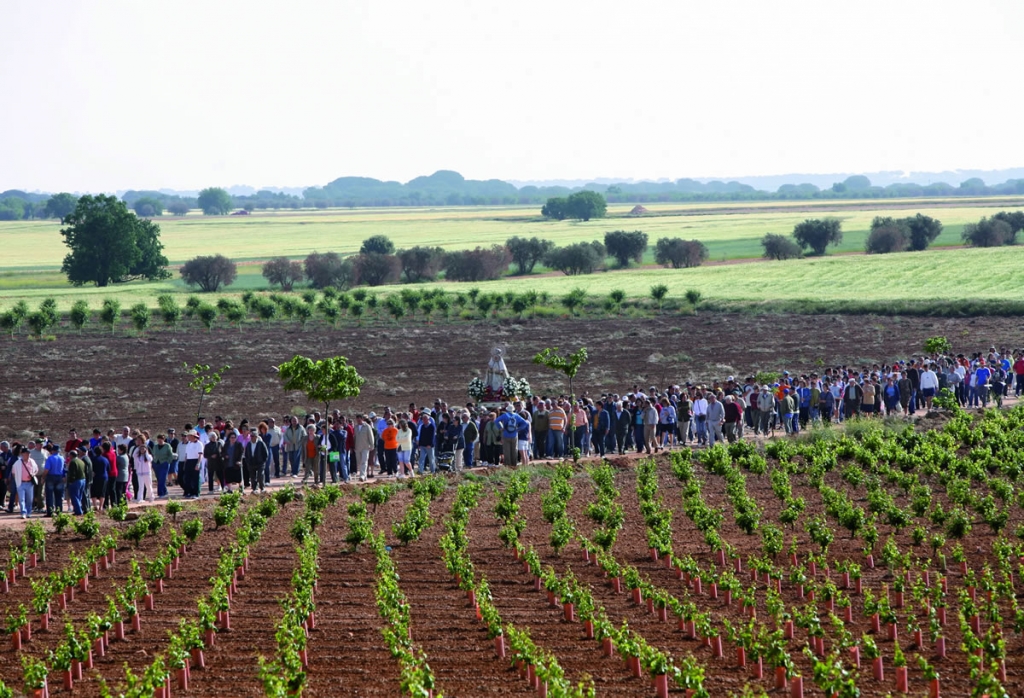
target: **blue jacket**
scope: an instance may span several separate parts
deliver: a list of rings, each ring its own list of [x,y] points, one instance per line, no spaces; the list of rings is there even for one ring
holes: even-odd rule
[[[417,444],[422,447],[434,447],[436,428],[432,421],[428,421],[426,424],[420,423],[417,439]]]

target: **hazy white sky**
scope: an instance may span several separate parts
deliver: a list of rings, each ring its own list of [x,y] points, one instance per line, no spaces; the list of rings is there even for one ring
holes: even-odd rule
[[[602,0],[489,2],[477,0],[288,2],[0,0],[0,134],[0,188],[94,191],[133,188],[322,184],[343,174],[402,180],[441,169],[455,169],[467,177],[511,179],[692,177],[817,172],[1013,167],[1023,165],[1024,4],[1021,0],[745,1],[606,2]]]

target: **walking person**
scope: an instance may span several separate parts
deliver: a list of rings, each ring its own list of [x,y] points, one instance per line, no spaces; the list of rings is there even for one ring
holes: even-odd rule
[[[147,446],[143,444],[136,447],[133,457],[134,463],[134,468],[139,484],[139,488],[135,493],[135,499],[139,501],[146,501],[151,502],[155,501],[155,496],[152,481],[152,471],[153,457],[149,452]]]
[[[51,443],[45,448],[49,454],[44,464],[45,476],[45,487],[46,517],[52,517],[54,511],[63,512],[63,505],[65,490],[66,475],[65,470],[65,461],[56,444]]]
[[[85,456],[86,448],[80,442],[67,464],[67,487],[73,511],[76,516],[83,515],[88,501],[88,495],[85,490],[87,481]]]
[[[236,484],[241,485],[243,481],[243,476],[242,472],[243,466],[244,451],[235,432],[232,430],[227,432],[226,438],[222,446],[218,466],[222,474],[221,480],[223,490],[229,493],[233,491],[232,486]]]
[[[130,464],[127,445],[123,443],[117,446],[116,453],[117,473],[115,481],[115,504],[118,506],[127,502],[127,488],[130,481]]]
[[[164,434],[159,434],[156,438],[156,443],[153,448],[152,454],[153,458],[153,465],[157,480],[157,499],[163,499],[167,497],[167,480],[171,465],[174,459],[174,453],[172,447],[166,440]]]
[[[199,497],[199,474],[200,460],[203,455],[204,444],[200,442],[198,432],[189,429],[184,447],[185,462],[180,469],[180,479],[185,499],[194,499]]]
[[[297,417],[293,416],[289,420],[289,425],[284,431],[282,439],[283,451],[285,454],[286,465],[290,467],[290,473],[292,478],[297,477],[302,457],[302,445],[305,439],[306,433],[305,429],[300,425]]]
[[[244,450],[243,459],[244,466],[248,473],[250,492],[254,494],[265,490],[265,483],[264,479],[266,466],[269,455],[269,448],[261,437],[267,428],[265,423],[260,422],[258,435],[250,440]]]
[[[720,443],[724,440],[723,433],[723,428],[725,417],[725,412],[723,404],[717,400],[716,395],[709,391],[707,394],[707,430],[708,446],[713,447],[716,443]]]
[[[306,426],[306,437],[302,443],[302,454],[303,472],[301,484],[305,486],[311,477],[314,485],[319,484],[319,468],[320,440],[316,432],[315,426],[311,424]]]
[[[398,472],[398,431],[394,419],[387,419],[385,429],[381,432],[381,437],[383,444],[385,459],[385,466],[384,471],[388,477],[395,477]]]
[[[425,463],[429,462],[429,471],[433,474],[436,470],[435,444],[436,442],[436,427],[428,411],[424,409],[420,414],[420,421],[418,427],[417,439],[418,453],[418,474],[423,475]]]
[[[375,450],[375,429],[367,423],[363,415],[359,413],[356,417],[356,425],[354,429],[354,451],[359,474],[359,480],[364,483],[368,476],[367,472],[370,453]],[[421,473],[422,471],[422,460],[421,462]],[[421,436],[423,429],[421,427]]]
[[[27,519],[31,517],[34,494],[35,482],[39,469],[35,462],[31,459],[29,450],[23,449],[20,454],[20,458],[13,463],[11,473],[17,485],[18,500],[22,519]]]
[[[93,480],[90,491],[90,495],[92,502],[92,508],[96,510],[103,510],[108,490],[108,480],[110,468],[110,462],[105,456],[101,447],[98,444],[93,450],[91,459],[93,467]]]

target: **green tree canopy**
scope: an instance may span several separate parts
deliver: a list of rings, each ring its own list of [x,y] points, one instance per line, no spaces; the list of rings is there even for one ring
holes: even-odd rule
[[[168,278],[170,274],[166,269],[168,262],[162,251],[162,245],[159,239],[159,226],[150,221],[139,218],[129,211],[123,202],[111,196],[102,195],[92,196],[86,195],[79,199],[73,212],[64,217],[61,233],[70,251],[63,260],[62,271],[73,285],[92,283],[101,286],[143,278],[151,280]]]
[[[338,356],[315,361],[300,355],[295,355],[291,360],[278,366],[278,372],[284,389],[301,391],[308,399],[324,405],[324,413],[328,415],[331,402],[357,397],[365,381],[352,366],[348,365],[346,357]]]
[[[940,220],[918,213],[914,216],[902,219],[909,232],[909,249],[916,251],[924,250],[941,234],[943,227]]]
[[[518,274],[531,274],[534,268],[554,246],[553,242],[534,237],[528,239],[516,236],[506,240],[506,245],[518,270]]]
[[[133,208],[138,216],[145,217],[159,216],[163,214],[164,207],[162,202],[158,199],[153,197],[142,197],[134,201]]]
[[[44,216],[51,218],[56,218],[61,219],[70,214],[75,208],[78,199],[74,195],[65,192],[56,194],[50,197],[46,202],[44,209]]]
[[[186,284],[197,286],[204,292],[215,292],[222,286],[228,286],[233,283],[237,275],[237,268],[234,262],[222,255],[218,254],[209,256],[198,256],[185,263],[180,270],[180,275]]]
[[[794,229],[793,236],[797,243],[804,249],[810,248],[817,255],[823,255],[829,245],[839,244],[842,240],[841,222],[836,218],[825,218],[823,219],[808,219],[796,225]],[[847,179],[847,186],[850,186],[849,181],[852,177]]]
[[[701,265],[707,258],[709,253],[707,247],[698,240],[686,240],[679,238],[662,238],[657,241],[655,255],[656,262],[664,266],[670,266],[674,269],[696,267]]]
[[[801,248],[792,238],[778,234],[768,233],[762,238],[761,243],[764,249],[763,257],[767,259],[784,260],[798,258],[802,255]]]
[[[554,248],[545,255],[544,261],[545,265],[569,275],[587,274],[592,273],[603,264],[607,253],[603,244],[596,240],[589,243],[582,242]]]
[[[291,291],[295,283],[301,282],[304,277],[303,263],[280,255],[266,261],[262,268],[262,274],[270,284],[279,284],[284,291]]]
[[[230,212],[233,204],[231,195],[225,189],[214,187],[203,189],[199,194],[198,199],[198,205],[205,215],[224,215]]]
[[[605,198],[599,193],[591,191],[580,191],[569,195],[566,200],[567,216],[578,220],[588,221],[593,218],[602,218],[606,216],[607,204]]]
[[[604,243],[609,255],[615,258],[619,267],[628,267],[631,261],[641,262],[649,240],[647,234],[637,230],[633,231],[617,230],[606,233],[604,237]]]
[[[390,255],[395,252],[395,245],[386,235],[375,235],[368,238],[363,241],[360,249],[360,254],[375,254]]]

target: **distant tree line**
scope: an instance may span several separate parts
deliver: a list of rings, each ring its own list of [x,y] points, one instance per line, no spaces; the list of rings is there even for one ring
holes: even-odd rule
[[[361,177],[342,177],[320,187],[307,187],[302,196],[265,190],[245,195],[233,195],[221,188],[210,188],[193,197],[154,191],[126,191],[121,199],[140,216],[181,215],[198,208],[210,215],[223,215],[232,210],[275,210],[308,208],[430,206],[498,206],[543,204],[549,218],[586,220],[603,216],[585,208],[564,207],[577,194],[600,195],[605,203],[691,202],[790,200],[882,199],[889,198],[1011,196],[1024,194],[1024,179],[1010,179],[1001,184],[989,185],[979,178],[968,179],[957,185],[940,182],[924,185],[905,183],[875,186],[863,175],[852,176],[825,189],[809,183],[782,185],[773,193],[738,182],[701,182],[687,178],[664,182],[621,183],[608,185],[593,183],[580,187],[551,186],[539,187],[530,185],[519,188],[501,180],[466,180],[457,172],[439,171],[429,176],[419,177],[404,183]],[[42,195],[16,190],[0,192],[0,220],[62,217],[59,207],[46,207],[49,199],[59,197],[76,198],[72,194]],[[199,200],[202,194],[216,194],[213,206],[203,206]]]

